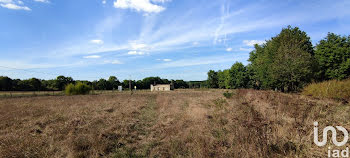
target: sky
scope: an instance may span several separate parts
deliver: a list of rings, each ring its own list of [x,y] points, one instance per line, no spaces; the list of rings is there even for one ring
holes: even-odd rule
[[[145,77],[154,76],[170,79],[199,80],[206,80],[208,70],[220,70],[230,68],[236,61],[248,64],[249,53],[253,50],[254,44],[262,44],[288,26],[298,27],[309,35],[314,45],[326,36],[328,32],[344,35],[350,35],[350,0],[201,0],[0,0],[0,76],[8,76],[12,78],[28,79],[34,77],[44,79],[52,79],[59,75],[70,76],[77,80],[96,80],[102,78],[107,78],[112,75],[117,76],[119,80],[129,79],[138,80]]]

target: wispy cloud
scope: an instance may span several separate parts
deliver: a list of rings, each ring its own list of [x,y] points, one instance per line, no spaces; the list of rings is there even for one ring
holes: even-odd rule
[[[91,55],[89,56],[85,56],[82,58],[89,59],[97,59],[102,57],[98,55]]]
[[[165,8],[159,5],[153,4],[149,1],[151,0],[117,0],[114,2],[114,6],[115,8],[128,9],[133,9],[140,12],[140,11],[148,13],[157,13],[161,12],[166,9]],[[165,2],[164,0],[162,1],[157,1],[160,2]]]
[[[265,43],[266,43],[266,41],[260,40],[244,40],[243,43],[244,44],[247,46],[251,46],[251,47],[255,45],[256,44],[261,45]]]
[[[11,0],[0,0],[0,3],[13,3],[13,1]]]
[[[145,55],[146,53],[145,52],[135,51],[130,51],[126,54],[131,55]]]
[[[241,51],[253,51],[255,49],[251,48],[244,48],[242,47],[238,49]]]
[[[36,2],[49,3],[51,1],[47,0],[33,0]]]
[[[170,2],[172,0],[150,0],[153,2],[157,3],[161,3]]]
[[[235,60],[238,61],[243,59],[247,57],[243,56],[241,56],[235,55],[237,56],[229,55],[223,55],[219,56],[208,56],[195,58],[187,59],[183,59],[169,62],[157,65],[155,68],[161,68],[180,67],[184,67],[202,65],[215,64],[220,63],[231,62]]]
[[[24,5],[24,2],[20,0],[0,0],[0,5],[1,7],[13,10],[20,10],[31,11],[31,10],[28,6]],[[36,2],[49,3],[49,1],[47,0],[33,0]]]
[[[20,6],[16,4],[12,3],[3,3],[5,4],[0,4],[1,7],[14,10],[22,10],[31,11],[31,9],[29,7],[25,6]],[[6,1],[6,0],[4,2],[10,2],[8,0]]]
[[[107,64],[122,64],[124,63],[119,60],[115,59],[116,60],[105,60],[104,63]]]
[[[96,40],[91,40],[90,43],[97,44],[103,44],[105,42],[103,40],[95,39]]]
[[[226,51],[228,52],[232,51],[232,48],[227,48]]]

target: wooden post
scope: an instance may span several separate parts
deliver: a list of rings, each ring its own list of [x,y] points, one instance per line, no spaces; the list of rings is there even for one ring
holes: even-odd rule
[[[129,90],[132,91],[132,90],[131,87],[132,89],[131,84],[131,80],[129,80]]]

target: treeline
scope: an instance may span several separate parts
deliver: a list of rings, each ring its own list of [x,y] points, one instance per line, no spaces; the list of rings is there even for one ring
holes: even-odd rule
[[[255,45],[255,49],[250,53],[249,62],[246,66],[239,62],[235,62],[230,69],[215,71],[209,70],[207,82],[209,88],[220,88],[231,89],[242,88],[269,89],[283,91],[298,91],[306,85],[312,82],[317,82],[334,79],[340,80],[349,78],[350,74],[350,36],[343,36],[330,33],[314,47],[311,42],[310,37],[304,32],[297,27],[293,28],[289,26],[281,31],[277,36],[273,37],[264,44],[260,45]]]
[[[4,76],[0,76],[0,90],[3,91],[61,91],[65,89],[66,85],[71,84],[79,83],[80,82],[90,86],[93,90],[111,90],[118,89],[118,86],[122,86],[124,90],[125,89],[129,89],[129,80],[120,81],[114,76],[110,76],[107,80],[103,79],[92,81],[75,80],[71,77],[59,76],[55,79],[47,80],[43,80],[35,78],[27,79],[26,80],[14,79]],[[137,89],[149,89],[151,84],[168,84],[173,83],[176,89],[181,88],[199,88],[201,83],[202,82],[195,82],[191,81],[187,82],[182,80],[174,80],[162,79],[159,77],[148,77],[141,80],[136,81],[134,80],[130,81],[132,88],[136,85]]]

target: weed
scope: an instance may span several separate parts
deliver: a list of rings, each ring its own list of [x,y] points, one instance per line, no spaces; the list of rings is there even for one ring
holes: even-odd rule
[[[231,92],[227,91],[223,93],[224,97],[226,97],[228,99],[232,98],[233,94],[233,92]]]

